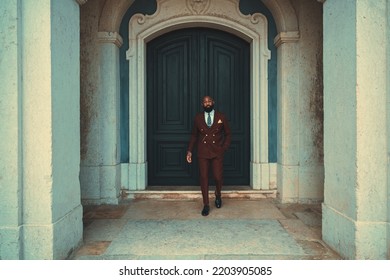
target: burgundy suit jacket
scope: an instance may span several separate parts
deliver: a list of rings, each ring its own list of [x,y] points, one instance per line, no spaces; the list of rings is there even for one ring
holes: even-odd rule
[[[192,152],[196,144],[199,158],[208,158],[223,157],[224,152],[227,150],[230,145],[231,141],[231,132],[228,121],[222,112],[215,111],[214,116],[214,121],[210,129],[207,125],[205,121],[204,112],[196,114],[188,147],[188,151]]]

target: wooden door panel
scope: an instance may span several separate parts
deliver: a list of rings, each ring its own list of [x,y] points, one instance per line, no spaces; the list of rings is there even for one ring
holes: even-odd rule
[[[232,35],[227,38],[205,32],[204,37],[206,48],[201,54],[205,56],[204,75],[203,79],[207,81],[207,88],[216,101],[216,109],[221,111],[228,117],[230,126],[232,131],[232,143],[225,155],[224,162],[224,183],[227,185],[249,185],[249,169],[250,153],[249,148],[250,140],[249,131],[250,123],[249,100],[249,64],[249,49],[242,40]]]
[[[200,105],[201,97],[205,95],[212,95],[216,101],[216,110],[222,111],[229,119],[233,134],[231,146],[225,156],[225,176],[224,180],[226,185],[249,185],[249,48],[249,44],[230,34],[216,30],[200,28],[190,28],[171,32],[155,39],[147,44],[147,141],[148,181],[149,185],[199,185],[197,160],[195,151],[192,164],[188,164],[185,160],[187,146],[190,135],[195,114],[202,109]]]

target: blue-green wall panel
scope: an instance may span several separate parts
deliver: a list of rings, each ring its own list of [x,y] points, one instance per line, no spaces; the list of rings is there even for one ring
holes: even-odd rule
[[[121,163],[129,162],[129,64],[126,58],[126,52],[129,48],[128,35],[128,24],[131,17],[137,13],[153,15],[157,9],[156,0],[135,0],[124,16],[121,23],[119,32],[123,40],[123,44],[120,49],[120,105],[121,103],[120,118],[121,123],[120,127],[121,149]]]
[[[268,47],[271,52],[271,58],[268,63],[268,88],[269,96],[268,94],[269,122],[269,162],[277,162],[277,51],[275,46],[273,42],[277,34],[276,24],[271,13],[265,5],[259,0],[241,0],[239,5],[241,13],[245,14],[245,15],[249,14],[260,13],[267,17],[268,25]]]

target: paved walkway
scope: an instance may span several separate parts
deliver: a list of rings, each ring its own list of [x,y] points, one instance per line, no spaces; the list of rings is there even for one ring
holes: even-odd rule
[[[100,259],[176,259],[205,259],[222,260],[235,259],[239,260],[250,259],[287,260],[330,259],[334,260],[341,259],[337,254],[327,247],[321,239],[321,205],[287,204],[278,204],[274,198],[255,199],[257,200],[228,198],[223,200],[223,206],[219,209],[211,207],[210,215],[204,218],[200,214],[202,206],[200,199],[183,200],[134,199],[116,206],[103,205],[99,206],[86,206],[84,210],[84,244],[73,254],[72,259],[87,259],[91,260]]]

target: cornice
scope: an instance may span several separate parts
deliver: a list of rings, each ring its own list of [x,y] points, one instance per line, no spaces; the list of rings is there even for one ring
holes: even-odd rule
[[[298,31],[293,31],[291,32],[281,32],[275,37],[274,42],[275,46],[278,47],[282,44],[285,43],[289,43],[296,42],[299,40],[300,36]]]
[[[116,32],[98,32],[98,41],[101,43],[112,43],[116,45],[119,49],[122,46],[123,42],[123,40],[121,36]]]

